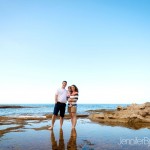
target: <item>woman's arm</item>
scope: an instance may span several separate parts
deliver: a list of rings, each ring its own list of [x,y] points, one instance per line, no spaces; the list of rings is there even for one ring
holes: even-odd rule
[[[76,102],[78,100],[70,98],[69,98],[68,102]]]

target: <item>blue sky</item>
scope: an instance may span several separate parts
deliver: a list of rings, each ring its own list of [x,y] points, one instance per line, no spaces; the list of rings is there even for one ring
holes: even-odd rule
[[[21,0],[4,0],[0,0],[0,77],[0,103],[54,103],[54,95],[57,88],[60,87],[63,80],[67,80],[69,85],[76,84],[80,91],[79,103],[142,103],[150,100],[149,88],[150,86],[150,69],[149,71],[150,61],[149,57],[150,55],[150,16],[150,2],[147,0],[92,0],[75,1],[61,0],[52,1],[48,0]]]

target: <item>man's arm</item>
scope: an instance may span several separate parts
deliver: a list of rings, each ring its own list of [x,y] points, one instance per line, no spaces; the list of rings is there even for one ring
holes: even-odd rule
[[[58,95],[55,95],[55,103],[59,102],[58,101]]]

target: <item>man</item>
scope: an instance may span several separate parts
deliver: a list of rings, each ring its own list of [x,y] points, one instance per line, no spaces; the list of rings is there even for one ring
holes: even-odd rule
[[[54,110],[52,118],[52,124],[48,129],[52,130],[54,126],[55,120],[59,112],[60,112],[60,128],[62,128],[64,115],[65,113],[66,104],[67,100],[67,90],[65,88],[67,84],[67,81],[63,81],[62,83],[62,87],[57,90],[55,96],[55,103]]]

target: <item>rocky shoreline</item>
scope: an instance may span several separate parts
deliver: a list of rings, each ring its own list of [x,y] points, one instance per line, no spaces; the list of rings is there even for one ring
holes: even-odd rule
[[[0,116],[0,125],[2,128],[0,130],[0,137],[7,133],[14,131],[15,133],[17,129],[17,133],[18,132],[23,129],[24,129],[25,125],[27,125],[31,123],[31,122],[34,123],[38,123],[50,120],[52,116],[52,114],[47,114],[43,116]],[[78,114],[77,117],[78,118],[86,118],[89,116],[87,115]],[[67,115],[66,114],[65,119],[70,119],[70,117],[71,116]],[[48,125],[50,125],[50,121],[49,124],[45,127],[44,128],[44,129],[48,129]],[[3,128],[4,125],[4,130]]]
[[[90,111],[91,115],[90,113],[89,117],[87,117],[93,121],[107,125],[116,126],[121,126],[130,128],[135,129],[146,128],[150,128],[150,102],[146,102],[148,103],[140,104],[132,104],[128,106],[123,108],[124,107],[118,106],[116,110],[98,110]]]
[[[89,115],[87,114],[85,115],[81,114],[77,114],[77,118],[89,118],[90,120],[101,124],[113,126],[121,126],[134,129],[146,128],[150,128],[150,102],[146,102],[148,103],[140,104],[132,104],[126,107],[124,107],[118,106],[116,110],[109,110],[104,109],[94,110],[89,110]],[[51,119],[52,115],[53,114],[46,114],[43,116],[4,116],[0,116],[0,125],[6,125],[17,124],[21,125],[26,124],[27,121],[32,120],[38,121],[42,121],[46,120]],[[65,119],[70,119],[70,118],[69,114],[65,114]],[[13,108],[19,108],[23,106],[21,106],[10,106]],[[0,106],[1,108],[2,106],[2,105]]]
[[[0,109],[11,108],[34,108],[36,107],[23,106],[11,105],[0,105]]]

